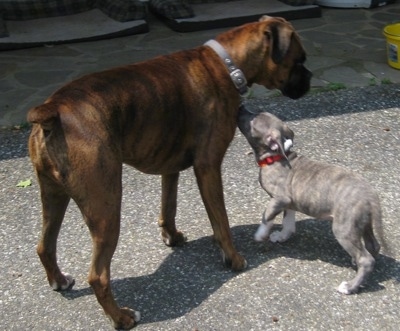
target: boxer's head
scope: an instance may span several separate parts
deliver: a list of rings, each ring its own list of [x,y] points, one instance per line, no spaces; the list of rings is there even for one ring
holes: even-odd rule
[[[299,37],[290,23],[280,18],[275,18],[264,16],[259,20],[264,33],[266,49],[265,56],[266,66],[268,71],[264,73],[266,77],[260,77],[261,82],[268,88],[278,88],[284,95],[294,99],[301,97],[310,89],[310,82],[312,75],[310,71],[305,68],[304,63],[306,60],[306,54],[302,45]]]
[[[276,18],[267,16],[263,16],[259,22],[244,25],[220,35],[217,40],[222,43],[234,60],[237,65],[245,74],[249,85],[256,83],[264,86],[269,89],[278,89],[286,96],[296,99],[304,95],[309,89],[312,75],[310,71],[305,68],[304,63],[306,59],[306,55],[298,35],[291,24],[282,18]]]

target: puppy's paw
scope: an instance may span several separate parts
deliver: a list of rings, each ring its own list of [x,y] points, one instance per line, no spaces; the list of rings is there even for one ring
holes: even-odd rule
[[[272,233],[271,233],[270,237],[270,241],[274,243],[279,242],[281,243],[286,241],[290,238],[291,234],[292,233],[287,233],[283,231],[276,231]]]
[[[355,291],[351,289],[351,287],[349,283],[344,281],[344,282],[341,283],[337,289],[338,292],[344,294],[349,295],[355,293]]]
[[[261,242],[267,240],[269,235],[269,227],[266,225],[265,224],[261,224],[257,230],[254,236],[254,240],[258,242]]]

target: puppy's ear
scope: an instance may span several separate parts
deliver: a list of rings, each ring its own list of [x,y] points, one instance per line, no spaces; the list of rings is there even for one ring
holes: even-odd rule
[[[267,30],[265,33],[270,45],[271,53],[271,57],[275,64],[280,64],[285,57],[290,46],[292,40],[293,30],[289,24],[290,23],[277,22],[269,25]]]
[[[283,132],[283,136],[287,139],[292,139],[293,141],[294,137],[294,133],[285,123],[284,125]]]
[[[264,141],[271,151],[277,152],[284,153],[284,149],[281,135],[279,131],[274,129],[272,129],[267,132],[264,137]]]

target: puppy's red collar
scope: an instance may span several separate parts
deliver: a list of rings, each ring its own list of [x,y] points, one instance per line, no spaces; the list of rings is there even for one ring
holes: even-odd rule
[[[284,156],[280,154],[275,155],[271,156],[265,158],[265,159],[258,161],[259,168],[260,167],[264,167],[268,165],[270,165],[278,161],[282,161],[280,160],[284,159]]]

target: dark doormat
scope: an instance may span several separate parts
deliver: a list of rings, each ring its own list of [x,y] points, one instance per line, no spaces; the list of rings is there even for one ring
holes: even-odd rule
[[[40,46],[48,44],[49,45],[97,40],[130,35],[148,32],[149,28],[146,20],[142,19],[124,22],[117,21],[104,14],[100,9],[93,9],[91,10],[71,15],[25,20],[4,20],[2,25],[0,20],[0,50],[9,50]]]
[[[193,17],[188,17],[178,18],[181,9],[174,10],[172,15],[168,13],[171,6],[162,8],[158,8],[153,4],[161,1],[154,1],[150,0],[150,10],[165,22],[172,30],[180,32],[190,32],[209,29],[222,28],[235,26],[258,20],[262,15],[279,16],[289,20],[310,18],[321,17],[321,10],[319,6],[315,5],[292,6],[276,0],[242,0],[223,2],[191,3],[181,12],[185,16],[189,16],[191,12]],[[178,1],[174,0],[164,0],[162,6],[169,1],[173,1],[176,9]]]

